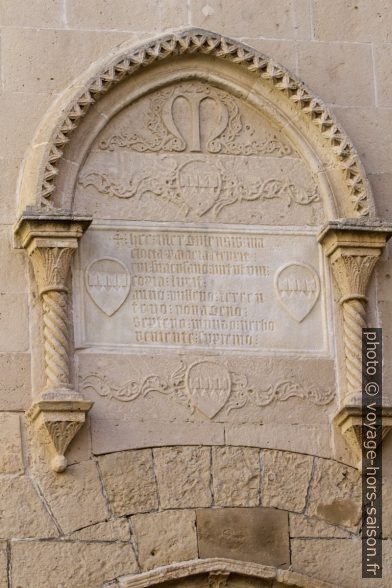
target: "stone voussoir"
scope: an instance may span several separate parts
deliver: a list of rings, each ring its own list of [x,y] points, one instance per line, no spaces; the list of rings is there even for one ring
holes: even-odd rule
[[[212,499],[210,485],[210,447],[188,447],[183,447],[154,448],[154,461],[159,493],[160,507],[164,509],[202,507],[210,506]]]
[[[122,516],[151,511],[158,509],[158,499],[156,482],[153,467],[152,451],[148,449],[143,449],[112,453],[99,456],[98,461],[105,490],[113,513],[117,516]]]

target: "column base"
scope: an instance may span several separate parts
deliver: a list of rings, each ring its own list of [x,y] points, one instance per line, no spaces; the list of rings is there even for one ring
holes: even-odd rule
[[[65,388],[45,390],[39,400],[35,401],[27,412],[27,416],[35,425],[50,441],[51,446],[54,452],[51,462],[52,469],[57,472],[64,472],[67,466],[67,461],[65,454],[69,445],[86,420],[86,415],[94,403],[86,400],[73,389]]]
[[[362,405],[358,402],[358,398],[355,398],[356,402],[351,402],[342,406],[334,417],[334,421],[340,429],[342,434],[350,448],[351,451],[356,460],[358,470],[362,473]],[[382,410],[381,441],[385,438],[392,428],[392,406],[383,406]]]

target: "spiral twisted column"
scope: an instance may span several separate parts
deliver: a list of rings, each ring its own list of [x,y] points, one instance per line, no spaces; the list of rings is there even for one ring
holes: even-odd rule
[[[367,327],[366,314],[367,299],[366,291],[369,280],[380,253],[381,249],[366,249],[338,247],[331,256],[331,265],[338,288],[342,295],[340,302],[342,307],[344,347],[346,378],[346,396],[351,397],[360,396],[362,392],[362,329]]]
[[[68,308],[68,291],[66,284],[71,258],[78,244],[70,242],[67,247],[35,247],[30,256],[33,266],[42,301],[43,317],[43,331],[45,378],[45,390],[51,390],[71,388],[70,373],[69,319]]]
[[[345,360],[346,370],[347,396],[352,396],[361,393],[362,383],[362,369],[361,365],[362,351],[362,329],[367,327],[366,318],[366,300],[360,299],[350,299],[342,303],[343,316]]]
[[[16,237],[27,251],[33,267],[34,275],[42,304],[42,339],[41,348],[44,364],[42,377],[43,386],[39,399],[34,402],[28,412],[30,417],[51,441],[55,453],[51,463],[53,469],[58,472],[64,471],[67,464],[65,453],[70,442],[84,423],[86,414],[92,405],[73,389],[71,378],[71,364],[73,357],[70,342],[69,292],[67,286],[69,271],[72,257],[78,246],[78,242],[91,219],[64,214],[53,216],[43,215],[41,211],[39,215],[24,215],[16,228]]]
[[[69,355],[69,342],[67,305],[68,303],[66,292],[51,291],[44,294],[42,298],[43,307],[44,339],[44,352],[46,383],[46,387],[52,389],[61,386],[65,387],[69,385],[70,376]]]
[[[360,470],[362,461],[362,330],[367,327],[366,313],[367,301],[366,292],[373,270],[392,231],[392,227],[377,221],[366,221],[354,219],[346,219],[342,221],[334,221],[325,226],[319,235],[319,239],[330,262],[336,285],[340,295],[340,303],[342,310],[345,381],[344,393],[335,420],[350,447]]]

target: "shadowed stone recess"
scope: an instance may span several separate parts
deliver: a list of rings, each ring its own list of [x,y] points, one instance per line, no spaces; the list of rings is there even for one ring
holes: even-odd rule
[[[222,557],[279,566],[285,568],[290,564],[288,518],[288,513],[274,509],[262,508],[233,508],[229,509],[201,509],[196,512],[196,520],[199,550],[199,554],[201,558],[214,557]]]
[[[357,470],[331,460],[325,460],[321,459],[317,461],[315,476],[311,487],[310,496],[307,514],[324,520],[330,524],[339,525],[351,528],[356,526],[359,521],[361,510],[361,477]]]

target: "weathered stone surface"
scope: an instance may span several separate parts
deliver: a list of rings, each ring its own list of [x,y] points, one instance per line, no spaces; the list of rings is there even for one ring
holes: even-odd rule
[[[133,530],[138,547],[138,554],[139,562],[143,570],[146,570],[173,562],[191,560],[198,556],[194,511],[184,510],[186,511],[168,511],[157,513],[136,515],[131,518]]]
[[[75,532],[70,535],[70,538],[74,540],[93,541],[124,541],[126,542],[130,540],[130,532],[128,520],[120,519],[115,519],[104,522],[95,524]]]
[[[19,415],[11,413],[0,413],[0,445],[1,449],[0,456],[0,474],[12,474],[21,473],[23,469],[22,453],[20,427]]]
[[[302,588],[336,588],[332,584],[315,579],[301,573],[297,573],[290,570],[282,570],[278,569],[277,574],[277,581],[273,583],[272,588],[282,588],[285,586],[299,586]]]
[[[6,542],[0,541],[0,588],[8,588],[7,563],[7,546]]]
[[[381,173],[379,174],[369,174],[369,178],[377,205],[380,216],[392,222],[392,203],[388,195],[389,193],[389,187],[392,181],[392,173]],[[388,278],[379,280],[381,286],[382,285],[388,282]],[[391,246],[389,242],[388,248],[390,251]],[[380,261],[380,266],[384,265]]]
[[[0,512],[3,514],[0,518],[0,538],[17,538],[54,537],[59,534],[53,521],[45,508],[31,482],[26,476],[21,477],[9,477],[0,479]]]
[[[392,24],[390,6],[388,0],[330,0],[326,2],[322,0],[316,0],[313,4],[313,25],[315,38],[324,41],[330,41],[343,40],[347,42],[367,42],[371,41],[382,42],[390,42],[392,38]]]
[[[323,457],[331,457],[331,451],[329,434],[330,424],[314,425],[298,423],[290,424],[278,422],[267,422],[258,425],[253,423],[241,424],[227,424],[225,427],[225,435],[226,443],[230,445],[247,445],[255,447],[276,449],[286,451],[296,451],[302,453],[314,454]]]
[[[152,454],[151,450],[138,450],[105,455],[99,458],[99,463],[105,488],[113,513],[119,516],[154,510],[158,507],[157,489],[153,469]]]
[[[142,0],[134,0],[131,5],[127,2],[120,0],[115,0],[109,3],[104,0],[99,0],[95,3],[81,3],[77,0],[68,0],[68,16],[69,22],[72,28],[115,29],[126,31],[153,31],[159,26],[160,20],[160,10],[157,10],[153,0],[149,0],[145,2]],[[165,9],[165,0],[161,8],[163,13]]]
[[[131,449],[139,449],[153,446],[182,445],[194,444],[199,445],[224,445],[224,427],[221,423],[187,422],[183,423],[179,422],[174,426],[170,421],[140,421],[120,419],[116,420],[110,419],[106,420],[94,419],[92,423],[92,447],[95,454],[104,454],[112,451],[116,452]]]
[[[263,476],[263,480],[261,493],[263,506],[270,506],[297,512],[302,512],[305,507],[307,493],[312,470],[313,458],[309,456],[287,452],[273,451],[266,450],[262,452]]]
[[[63,532],[67,534],[86,526],[105,520],[109,515],[102,491],[96,464],[92,461],[81,462],[81,463],[69,466],[61,476],[50,470],[45,473],[37,474],[37,481],[41,488],[42,492]]]
[[[30,383],[30,354],[21,353],[13,354],[5,353],[0,355],[0,371],[2,375],[0,385],[0,410],[26,410],[31,402]]]
[[[316,463],[316,468],[314,478],[311,485],[307,514],[324,520],[330,524],[340,525],[346,527],[355,527],[359,522],[361,510],[361,477],[357,470],[333,461],[319,459]]]
[[[118,575],[135,573],[137,569],[134,553],[130,545],[118,543],[111,544],[97,542],[93,543],[69,542],[29,542],[28,547],[26,543],[18,542],[12,544],[12,581],[14,586],[34,588],[42,588],[42,586],[61,586],[65,588],[85,587],[94,588],[100,587],[104,581],[109,580]]]
[[[212,499],[210,487],[210,449],[199,447],[176,447],[172,448],[159,448],[154,450],[155,471],[157,479],[160,504],[161,508],[180,508],[205,507],[210,505]]]
[[[2,92],[0,99],[0,106],[3,112],[4,117],[2,126],[3,140],[0,145],[0,155],[8,160],[12,154],[13,158],[22,159],[29,144],[34,134],[35,128],[38,122],[42,117],[53,99],[48,92],[43,92],[39,94],[30,93],[26,94],[21,91],[17,91]],[[12,29],[2,29],[2,39],[10,33],[16,38],[20,35],[18,32]],[[24,67],[26,62],[25,56],[20,55],[19,59],[23,62]],[[20,82],[20,89],[23,90],[23,73]],[[17,54],[18,52],[14,45],[13,50]],[[15,125],[15,120],[19,121],[19,125]],[[2,56],[4,56],[5,50],[3,47]]]
[[[301,0],[297,3],[290,0],[286,2],[276,2],[272,4],[267,0],[249,0],[240,7],[236,4],[235,0],[211,0],[207,3],[203,0],[192,0],[191,7],[191,13],[192,23],[197,26],[202,26],[208,29],[217,30],[225,34],[236,36],[242,36],[246,30],[248,36],[256,37],[260,36],[276,38],[308,38],[309,32],[309,20],[307,16],[308,5]],[[293,13],[298,7],[298,20],[293,17]]]
[[[372,59],[372,53],[370,45],[339,43],[330,44],[326,43],[302,42],[298,48],[298,61],[299,65],[298,74],[307,84],[327,102],[335,104],[366,107],[374,105],[374,99]]]
[[[300,514],[289,513],[290,537],[293,538],[350,538],[351,534],[345,529],[332,525],[330,525],[322,521],[315,518],[311,518]]]
[[[259,451],[253,448],[219,447],[212,449],[212,462],[213,484],[214,500],[216,505],[223,506],[256,506],[260,504],[260,468]]]
[[[0,331],[7,334],[7,338],[0,338],[0,352],[23,352],[28,350],[29,345],[25,335],[28,330],[28,304],[27,295],[22,293],[17,293],[3,292],[0,301]]]
[[[290,563],[289,542],[288,513],[274,509],[258,508],[234,508],[230,509],[202,509],[197,511],[196,518],[199,552],[201,558],[213,557],[221,557],[261,563],[268,565],[276,565],[280,567],[287,567]]]
[[[63,0],[34,0],[27,5],[21,0],[0,0],[0,26],[27,27],[60,27],[65,25],[64,20],[64,5]]]
[[[2,29],[2,52],[4,67],[3,71],[6,81],[5,86],[7,91],[22,92],[28,87],[29,95],[21,94],[19,98],[17,94],[12,95],[13,99],[18,103],[30,101],[30,105],[26,110],[26,120],[30,120],[32,110],[37,119],[41,118],[49,103],[53,100],[40,93],[62,91],[73,79],[93,62],[101,56],[108,53],[114,46],[130,38],[130,33],[65,30],[36,30],[29,28],[23,29]],[[30,141],[33,133],[29,132],[28,136]],[[59,59],[63,67],[58,68]],[[7,93],[7,99],[11,100],[11,96]],[[22,132],[26,137],[26,128]],[[31,104],[34,99],[34,110]],[[35,91],[40,95],[34,95]]]
[[[4,223],[12,224],[16,216],[16,208],[17,204],[15,195],[17,179],[21,163],[21,159],[8,156],[8,157],[0,157],[0,189],[2,196],[0,200],[0,222],[6,224]]]
[[[376,93],[378,106],[385,107],[390,107],[392,99],[392,92],[391,88],[392,76],[392,68],[391,64],[392,54],[392,49],[390,44],[383,44],[374,46],[375,71],[376,81]]]
[[[364,164],[370,173],[386,173],[390,172],[390,161],[387,156],[389,145],[389,137],[392,130],[392,114],[391,109],[379,108],[362,108],[340,107],[336,106],[333,109],[336,116],[352,139]]]
[[[391,433],[384,439],[382,448],[383,454],[383,469],[382,492],[382,510],[383,508],[382,516],[383,538],[392,539],[392,438]],[[383,324],[385,329],[384,322]]]
[[[362,579],[361,550],[361,541],[359,537],[355,539],[292,539],[291,544],[292,562],[293,570],[333,584],[340,587],[349,588],[369,588],[369,586],[376,586],[382,588],[390,588],[392,580],[392,541],[383,541],[383,579]]]
[[[8,228],[4,228],[0,226],[0,246],[2,253],[2,263],[0,269],[0,282],[2,285],[2,292],[17,292],[22,293],[28,291],[26,264],[27,260],[23,251],[19,251],[14,249],[12,241],[12,234]]]

